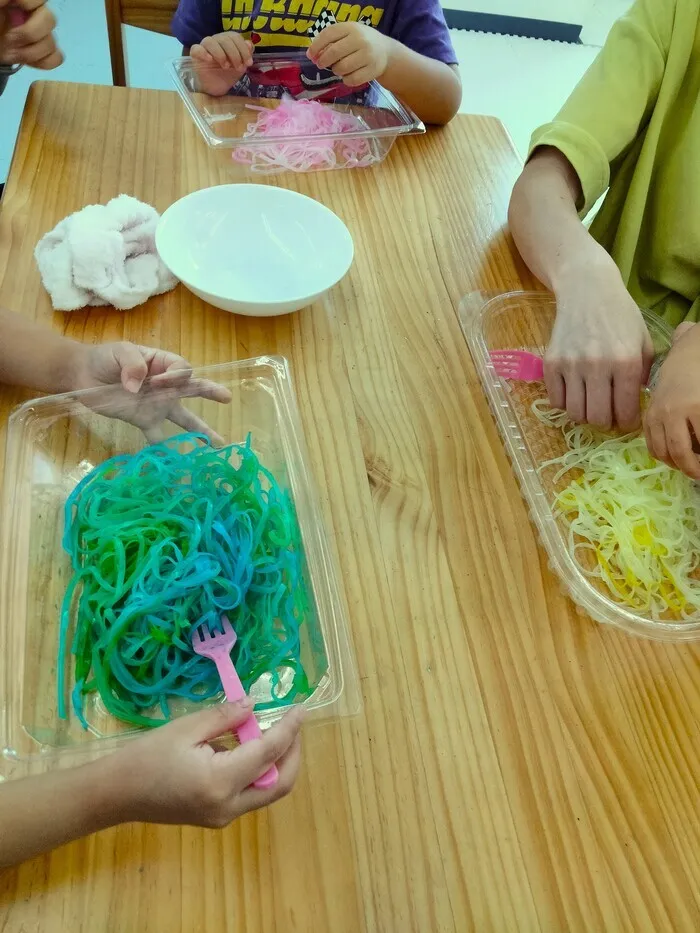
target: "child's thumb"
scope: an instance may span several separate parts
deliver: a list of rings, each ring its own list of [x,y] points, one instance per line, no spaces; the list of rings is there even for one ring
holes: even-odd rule
[[[194,744],[202,744],[218,738],[232,731],[245,722],[251,715],[253,711],[253,703],[247,696],[242,702],[218,704],[180,719],[176,724],[183,735]]]

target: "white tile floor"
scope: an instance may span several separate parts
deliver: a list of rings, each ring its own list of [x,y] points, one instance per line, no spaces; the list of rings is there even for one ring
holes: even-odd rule
[[[519,151],[524,155],[531,130],[552,117],[595,56],[598,47],[591,45],[571,45],[546,41],[459,31],[453,34],[462,70],[464,89],[463,112],[497,115],[509,130]],[[57,80],[110,83],[111,77],[103,4],[98,0],[55,0],[53,5],[59,20],[59,38],[67,60],[60,69],[45,76]],[[170,86],[165,65],[180,52],[176,40],[128,28],[127,39],[131,85],[166,89]],[[11,80],[0,102],[0,181],[6,176],[28,87],[37,74],[26,69]],[[595,34],[596,41],[601,41],[605,30],[598,24]],[[614,5],[627,5],[628,0],[607,0]]]

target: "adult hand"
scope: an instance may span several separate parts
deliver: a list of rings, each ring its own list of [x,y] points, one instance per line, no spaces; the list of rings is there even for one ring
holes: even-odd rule
[[[218,705],[172,722],[130,743],[112,756],[110,770],[114,777],[114,806],[120,820],[192,825],[220,828],[246,813],[274,803],[292,790],[299,770],[301,752],[300,729],[303,718],[303,708],[295,708],[257,739],[230,750],[217,751],[210,743],[240,726],[252,714],[252,703],[240,703]],[[271,789],[258,789],[251,785],[275,763],[280,777]]]
[[[654,353],[652,343],[641,312],[627,291],[613,262],[607,258],[595,267],[583,267],[559,282],[556,290],[557,315],[544,363],[545,380],[551,406],[566,410],[574,422],[588,422],[604,430],[615,425],[626,431],[635,429],[640,423],[640,393],[647,380]]]
[[[387,69],[394,41],[371,27],[354,22],[333,24],[325,28],[312,42],[307,53],[308,58],[319,68],[332,71],[335,75],[343,79],[343,83],[348,87],[359,87],[381,77]]]
[[[51,70],[61,65],[64,59],[62,53],[57,47],[53,31],[56,25],[56,19],[44,0],[0,0],[0,63],[12,65],[27,65],[42,70]],[[24,22],[18,23],[19,18],[10,11],[10,7],[25,14]]]
[[[657,459],[682,471],[695,480],[700,481],[700,465],[698,441],[700,437],[700,326],[691,324],[683,324],[677,329],[672,347],[658,374],[644,421],[645,436],[650,453]]]
[[[214,36],[204,38],[201,43],[192,46],[190,52],[197,80],[197,86],[195,90],[215,96],[223,96],[238,82],[253,63],[253,44],[237,32],[225,32]]]
[[[121,342],[91,346],[75,344],[75,357],[70,366],[71,372],[67,379],[68,384],[74,389],[121,385],[125,391],[111,400],[108,405],[99,408],[100,413],[133,424],[141,429],[149,441],[160,440],[160,427],[164,421],[170,421],[186,431],[205,433],[216,446],[224,442],[205,422],[182,405],[181,398],[197,397],[223,403],[231,402],[231,394],[226,388],[211,381],[192,378],[192,369],[189,363],[178,355],[153,348]]]

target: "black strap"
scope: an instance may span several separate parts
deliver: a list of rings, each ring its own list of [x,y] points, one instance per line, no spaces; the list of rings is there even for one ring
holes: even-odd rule
[[[10,76],[17,72],[21,66],[15,65],[4,65],[0,64],[0,94],[1,96],[5,89]]]

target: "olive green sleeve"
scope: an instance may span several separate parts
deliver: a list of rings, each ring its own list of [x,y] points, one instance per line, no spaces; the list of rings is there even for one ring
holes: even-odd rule
[[[684,0],[637,0],[629,12],[614,25],[602,50],[571,95],[554,121],[537,129],[531,139],[529,155],[542,146],[553,146],[565,155],[579,176],[584,196],[577,209],[584,217],[610,184],[610,164],[627,150],[647,123],[653,109],[663,76],[669,49],[676,5]]]

